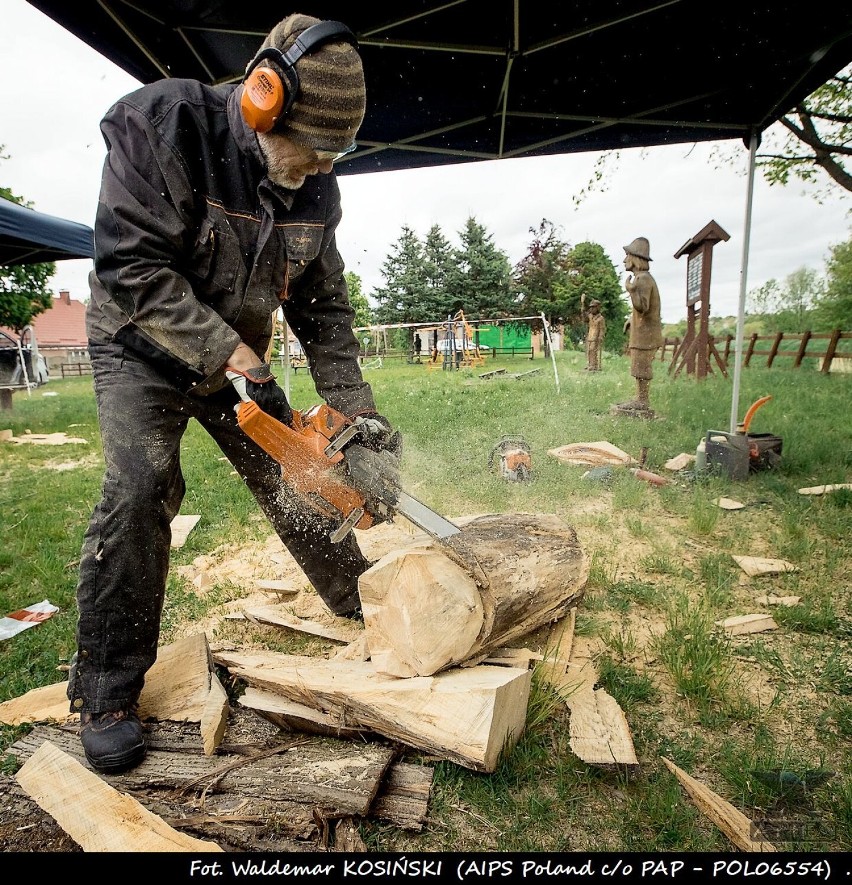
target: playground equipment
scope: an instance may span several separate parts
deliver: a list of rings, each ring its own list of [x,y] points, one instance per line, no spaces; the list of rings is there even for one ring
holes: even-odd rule
[[[443,325],[444,337],[437,342],[438,347],[432,350],[430,359],[427,363],[427,369],[434,369],[451,370],[466,367],[480,367],[485,365],[485,360],[475,339],[474,331],[465,318],[464,313],[460,310]]]

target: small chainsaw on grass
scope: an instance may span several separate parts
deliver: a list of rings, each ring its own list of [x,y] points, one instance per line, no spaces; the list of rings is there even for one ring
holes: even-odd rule
[[[461,531],[457,526],[396,486],[383,481],[381,476],[368,485],[382,490],[367,496],[347,476],[345,468],[346,450],[349,445],[357,445],[366,432],[364,428],[326,404],[316,405],[305,411],[293,410],[292,426],[285,425],[261,410],[236,383],[242,401],[237,406],[237,421],[242,430],[281,466],[283,479],[290,485],[320,514],[336,523],[337,527],[330,537],[334,543],[340,543],[353,528],[366,529],[398,513],[441,542]]]

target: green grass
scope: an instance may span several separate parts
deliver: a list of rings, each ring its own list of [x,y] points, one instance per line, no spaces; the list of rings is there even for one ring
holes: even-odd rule
[[[428,826],[417,836],[371,821],[361,827],[370,848],[403,850],[730,850],[729,842],[696,809],[658,759],[664,754],[745,812],[773,807],[779,796],[748,772],[781,767],[800,772],[825,766],[836,773],[810,797],[834,836],[816,848],[845,849],[852,843],[852,771],[847,761],[852,733],[850,643],[852,628],[852,494],[805,498],[796,489],[852,478],[852,448],[847,420],[852,377],[785,368],[743,370],[739,412],[768,392],[774,397],[755,417],[754,430],[783,437],[782,467],[735,484],[722,477],[677,476],[665,487],[651,486],[618,467],[607,484],[582,479],[586,468],[563,465],[546,452],[566,443],[606,440],[636,456],[647,446],[649,469],[664,475],[666,459],[693,450],[707,429],[728,429],[731,382],[715,374],[704,382],[667,376],[667,364],[657,363],[650,395],[658,422],[610,416],[609,405],[633,395],[626,359],[608,354],[601,373],[590,376],[571,352],[557,354],[559,393],[549,360],[489,360],[485,369],[541,370],[525,379],[480,380],[476,371],[444,372],[387,360],[383,368],[366,370],[380,408],[404,434],[403,480],[409,492],[449,517],[492,511],[556,512],[574,526],[591,559],[591,573],[575,631],[595,648],[599,682],[624,708],[643,770],[634,778],[586,765],[570,751],[568,707],[536,679],[525,734],[492,775],[478,774],[448,762],[420,760],[436,768]],[[0,443],[0,615],[48,598],[61,609],[52,619],[0,643],[0,702],[65,678],[64,668],[74,648],[76,574],[83,533],[100,492],[103,464],[90,377],[54,381],[30,397],[16,391],[13,410],[0,413],[0,431],[67,432],[88,442],[57,447]],[[163,641],[241,592],[225,580],[199,595],[174,570],[225,544],[264,540],[271,530],[213,442],[193,422],[181,452],[188,493],[181,512],[203,515],[184,547],[174,551],[163,624]],[[717,619],[764,610],[755,600],[764,594],[801,596],[795,608],[772,607],[778,631],[728,639],[714,626]],[[526,484],[507,483],[487,468],[490,450],[505,435],[524,437],[532,452],[534,480]],[[733,562],[732,554],[785,558],[797,564],[798,572],[749,580]],[[292,403],[304,409],[318,400],[307,375],[292,377]],[[270,649],[314,654],[316,643],[263,634]],[[15,766],[3,752],[24,730],[0,726],[0,767],[9,774]],[[750,505],[741,511],[722,511],[714,502],[723,495]]]

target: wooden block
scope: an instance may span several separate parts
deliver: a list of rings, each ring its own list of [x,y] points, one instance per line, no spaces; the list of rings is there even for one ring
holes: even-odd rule
[[[739,850],[750,852],[775,852],[775,848],[771,843],[753,838],[754,826],[752,821],[740,811],[707,787],[687,774],[667,758],[661,757],[669,770],[674,774],[701,812],[719,828]]]
[[[751,577],[763,575],[789,572],[793,572],[798,570],[796,566],[784,560],[745,556],[735,556],[732,557],[742,569]]]
[[[626,717],[617,702],[603,689],[585,688],[568,696],[565,700],[571,711],[570,724],[570,745],[573,752],[582,760],[592,765],[611,766],[616,765],[639,766]]]
[[[760,632],[777,629],[778,625],[770,615],[762,614],[748,614],[750,615],[735,616],[716,622],[716,626],[723,628],[726,633],[731,636]]]
[[[406,830],[421,831],[427,822],[428,809],[434,775],[432,767],[402,762],[398,762],[391,766],[380,791],[370,810],[370,816],[389,821]]]
[[[171,527],[172,531],[171,548],[181,548],[185,543],[189,534],[200,519],[200,515],[178,515],[172,520]]]
[[[212,852],[223,851],[217,844],[191,837],[175,830],[128,795],[120,793],[76,760],[49,742],[44,742],[19,770],[15,778],[29,796],[45,811],[86,851],[113,852]]]
[[[377,673],[371,662],[332,660],[268,653],[242,654],[225,651],[216,653],[216,661],[251,686],[280,694],[284,699],[314,707],[332,717],[340,725],[363,727],[396,741],[480,771],[494,771],[503,750],[514,746],[524,729],[532,671],[484,665],[471,668],[454,668],[430,677],[396,678]]]

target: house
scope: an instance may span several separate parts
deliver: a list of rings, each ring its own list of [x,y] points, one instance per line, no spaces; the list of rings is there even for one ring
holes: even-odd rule
[[[73,365],[75,374],[89,371],[89,361],[85,323],[86,305],[81,301],[71,299],[69,290],[60,290],[59,295],[53,299],[52,307],[35,317],[31,322],[39,349],[47,361],[51,376],[55,377],[65,374],[61,366],[66,365],[66,370]]]

